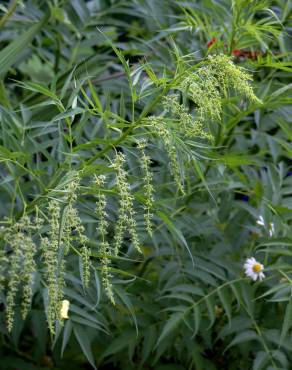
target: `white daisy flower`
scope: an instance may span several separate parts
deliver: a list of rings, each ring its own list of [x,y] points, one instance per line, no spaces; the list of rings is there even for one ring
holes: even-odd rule
[[[61,306],[60,315],[62,320],[63,319],[69,319],[68,314],[70,303],[68,300],[63,300]]]
[[[264,270],[264,266],[260,263],[257,261],[256,261],[254,257],[252,257],[247,259],[244,265],[245,273],[245,274],[253,280],[256,281],[258,278],[261,282],[261,280],[266,277],[262,271]]]

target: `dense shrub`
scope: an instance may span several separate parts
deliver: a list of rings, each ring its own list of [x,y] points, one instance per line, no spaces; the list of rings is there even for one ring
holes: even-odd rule
[[[247,0],[135,1],[36,0],[12,1],[1,5],[0,97],[1,221],[0,237],[1,369],[59,369],[72,368],[180,370],[185,369],[291,369],[292,262],[291,123],[291,3],[286,1]]]

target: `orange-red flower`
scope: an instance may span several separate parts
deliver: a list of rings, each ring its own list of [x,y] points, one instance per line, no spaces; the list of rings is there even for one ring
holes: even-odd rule
[[[233,49],[232,51],[232,55],[236,57],[242,57],[252,59],[256,59],[260,54],[261,56],[261,52],[257,51],[250,51],[239,49]]]
[[[216,38],[212,38],[207,44],[208,49],[209,48],[214,44],[218,41],[217,40]]]

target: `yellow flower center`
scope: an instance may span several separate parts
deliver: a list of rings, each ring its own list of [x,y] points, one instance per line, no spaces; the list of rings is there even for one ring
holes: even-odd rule
[[[260,264],[254,264],[252,268],[252,269],[254,273],[258,273],[261,272],[262,268]]]

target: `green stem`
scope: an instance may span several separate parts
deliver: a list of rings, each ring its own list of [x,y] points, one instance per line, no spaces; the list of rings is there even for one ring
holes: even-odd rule
[[[236,37],[237,30],[237,26],[239,19],[240,14],[240,10],[237,9],[235,4],[235,7],[234,12],[236,12],[235,16],[232,22],[232,28],[230,41],[229,50],[229,55],[232,55],[232,51],[234,47],[235,35]]]
[[[83,164],[79,170],[84,168],[89,165],[113,148],[120,144],[134,129],[140,125],[142,121],[151,111],[159,102],[164,95],[167,94],[170,89],[174,87],[177,82],[183,78],[186,74],[191,72],[199,67],[205,61],[200,61],[200,62],[186,70],[180,75],[174,78],[172,82],[164,88],[142,112],[139,117],[137,121],[132,123],[126,130],[122,135],[122,136],[112,143],[107,145],[104,149],[97,153]]]
[[[13,2],[12,2],[10,7],[3,17],[1,18],[0,23],[0,28],[3,27],[8,20],[13,14],[16,9],[18,4],[18,0],[13,0]]]
[[[107,152],[114,147],[115,147],[121,143],[134,129],[140,125],[142,121],[147,115],[158,103],[162,97],[162,96],[166,94],[171,87],[172,86],[167,86],[153,101],[148,108],[143,111],[140,116],[138,120],[130,125],[122,135],[121,137],[120,137],[111,144],[108,144],[104,149],[97,153],[87,161],[85,163],[83,167],[85,167],[91,164],[97,159],[99,158]]]
[[[196,65],[192,66],[185,71],[180,75],[174,78],[170,84],[163,88],[163,89],[153,100],[149,105],[144,108],[137,121],[130,125],[122,135],[122,136],[115,140],[113,143],[109,144],[103,149],[85,162],[80,164],[76,169],[78,171],[85,169],[86,167],[90,165],[96,160],[102,156],[114,147],[118,145],[127,138],[132,131],[141,124],[142,121],[151,111],[159,102],[164,95],[172,88],[174,87],[177,82],[183,78],[186,74],[190,73],[195,70],[202,65],[205,61],[199,61]],[[40,195],[33,200],[27,207],[27,211],[32,211],[37,204],[48,194],[48,189],[52,189],[55,179],[55,175],[51,181],[48,185],[47,189]],[[84,175],[81,171],[80,176],[86,176],[86,172],[85,170]]]

